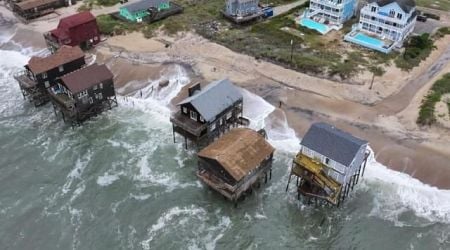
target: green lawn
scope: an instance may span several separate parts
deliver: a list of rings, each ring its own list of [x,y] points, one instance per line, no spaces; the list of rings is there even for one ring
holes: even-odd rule
[[[446,11],[450,11],[450,0],[416,0],[416,2],[417,6],[421,6],[429,8],[442,10]]]

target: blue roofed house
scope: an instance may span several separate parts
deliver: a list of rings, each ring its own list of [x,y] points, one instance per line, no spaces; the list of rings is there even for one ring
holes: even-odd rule
[[[303,15],[299,16],[296,20],[298,24],[317,31],[322,34],[326,34],[331,30],[338,30],[342,28],[344,23],[353,17],[355,13],[357,6],[357,0],[310,0],[310,4],[308,8],[304,11]]]
[[[385,53],[390,53],[392,49],[402,47],[405,40],[413,31],[415,26],[417,14],[415,0],[369,0],[369,3],[361,9],[359,23],[354,26],[352,31],[345,36],[345,40],[359,45]]]
[[[189,89],[189,97],[178,103],[179,110],[170,117],[173,127],[174,142],[175,140],[175,132],[181,135],[185,138],[186,148],[187,146],[187,139],[197,144],[205,142],[209,143],[215,138],[220,136],[233,127],[236,127],[240,122],[243,110],[243,97],[240,91],[227,79],[222,79],[209,84],[202,90],[200,84],[195,85]]]
[[[361,171],[361,167],[366,161],[368,154],[368,142],[343,131],[327,123],[315,123],[310,128],[305,135],[301,142],[301,149],[294,159],[289,182],[292,175],[297,176],[300,180],[298,187],[299,194],[324,200],[336,205],[348,195],[349,190],[358,182]]]
[[[164,10],[170,8],[170,0],[140,0],[138,1],[134,1],[119,8],[119,15],[124,18],[130,21],[135,22],[142,22],[145,17],[151,15],[151,10],[158,11]]]

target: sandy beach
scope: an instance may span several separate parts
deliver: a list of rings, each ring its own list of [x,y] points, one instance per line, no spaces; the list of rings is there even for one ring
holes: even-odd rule
[[[369,90],[371,74],[361,74],[357,80],[364,84],[345,84],[315,77],[287,69],[268,62],[234,52],[225,47],[209,41],[193,33],[185,33],[172,37],[158,32],[152,39],[146,39],[139,33],[133,33],[122,36],[111,37],[89,52],[97,61],[106,63],[115,74],[115,82],[119,94],[126,95],[145,87],[145,83],[152,79],[159,79],[162,73],[172,64],[184,65],[191,73],[192,81],[205,83],[222,78],[228,78],[238,85],[261,96],[267,101],[280,109],[270,119],[282,116],[278,112],[283,111],[290,126],[295,129],[297,136],[301,138],[312,122],[321,121],[332,123],[338,127],[363,138],[369,141],[376,154],[377,160],[390,168],[407,173],[428,184],[450,190],[450,130],[442,125],[429,128],[418,127],[415,122],[421,100],[433,83],[446,72],[450,72],[450,35],[436,41],[436,48],[428,58],[410,72],[403,72],[392,66],[386,69],[386,75],[376,78],[374,88]],[[25,47],[33,46],[39,48],[45,47],[41,32],[56,27],[59,16],[40,20],[27,25],[20,24],[13,39]],[[9,11],[0,7],[1,14],[7,17]],[[64,13],[70,13],[75,7],[65,9]]]

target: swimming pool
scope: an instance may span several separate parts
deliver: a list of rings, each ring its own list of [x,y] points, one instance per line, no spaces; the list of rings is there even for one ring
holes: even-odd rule
[[[362,33],[357,33],[354,38],[360,41],[369,45],[370,45],[382,48],[384,46],[384,42],[380,40],[366,35]]]
[[[308,28],[311,29],[315,30],[323,34],[327,33],[329,30],[329,28],[325,25],[314,21],[308,18],[301,18],[299,24]]]
[[[344,37],[344,40],[363,46],[372,49],[385,53],[389,53],[392,49],[392,46],[387,44],[381,40],[373,37],[371,37],[361,32],[358,32],[352,31]]]

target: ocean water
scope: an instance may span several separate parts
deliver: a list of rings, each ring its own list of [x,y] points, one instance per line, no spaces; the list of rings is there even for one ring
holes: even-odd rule
[[[161,78],[170,80],[169,86],[161,91],[152,91],[150,86],[142,90],[143,96],[118,97],[120,106],[87,122],[83,126],[72,129],[55,118],[50,104],[37,109],[24,100],[12,74],[23,66],[32,55],[45,55],[48,51],[25,48],[11,41],[13,30],[2,26],[0,38],[0,249],[350,249],[450,249],[450,191],[433,188],[405,174],[390,170],[371,158],[364,177],[343,206],[339,208],[306,206],[297,200],[293,187],[287,194],[285,190],[291,160],[298,148],[299,139],[285,121],[283,126],[272,126],[267,118],[275,108],[259,97],[243,89],[246,116],[251,119],[253,128],[271,127],[268,131],[270,141],[276,148],[272,180],[249,196],[237,208],[200,183],[195,176],[196,162],[194,150],[185,151],[181,143],[173,144],[168,103],[190,79],[182,66],[172,65]]]

